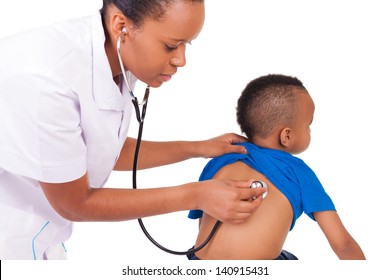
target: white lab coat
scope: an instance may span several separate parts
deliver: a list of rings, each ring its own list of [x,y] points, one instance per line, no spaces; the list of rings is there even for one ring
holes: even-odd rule
[[[51,26],[29,31],[0,41],[0,259],[41,259],[47,257],[50,248],[54,248],[69,238],[72,231],[72,223],[58,215],[47,201],[39,185],[39,181],[54,183],[68,182],[79,178],[87,172],[92,187],[99,188],[103,186],[111,172],[127,136],[132,108],[131,99],[126,87],[123,94],[114,82],[104,47],[105,37],[100,13],[93,16],[64,22]],[[135,85],[136,78],[129,73],[131,88]]]

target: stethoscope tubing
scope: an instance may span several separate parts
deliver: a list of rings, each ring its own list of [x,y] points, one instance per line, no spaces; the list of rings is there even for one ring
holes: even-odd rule
[[[146,228],[141,218],[139,218],[138,221],[139,224],[146,237],[157,247],[162,250],[168,253],[176,255],[189,255],[193,254],[197,252],[206,246],[216,232],[221,222],[217,221],[209,235],[202,244],[197,247],[193,247],[193,248],[186,251],[175,251],[167,248],[158,243],[149,233]],[[139,128],[133,163],[133,170],[132,174],[133,184],[133,189],[137,189],[137,170],[138,158],[140,147],[144,122],[139,122]],[[143,104],[143,112],[146,111],[146,107],[147,103]]]
[[[117,43],[117,50],[119,63],[121,68],[122,74],[132,100],[135,110],[139,126],[136,144],[133,162],[132,180],[133,184],[133,189],[137,189],[137,169],[138,163],[139,153],[142,137],[144,123],[149,96],[150,91],[150,87],[148,85],[145,91],[144,97],[142,102],[140,103],[135,96],[130,87],[130,84],[127,78],[123,62],[121,55],[121,51],[120,47],[121,43],[121,37],[119,37]],[[209,235],[202,244],[197,247],[193,247],[186,251],[177,251],[171,250],[165,247],[160,244],[150,235],[145,226],[141,218],[139,218],[138,222],[143,232],[148,239],[156,246],[160,249],[168,253],[176,255],[191,255],[197,252],[206,246],[216,232],[221,222],[217,221],[214,226]],[[142,111],[139,109],[142,105]]]

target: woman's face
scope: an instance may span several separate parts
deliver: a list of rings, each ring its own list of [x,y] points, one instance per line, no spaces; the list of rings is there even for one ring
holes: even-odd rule
[[[202,29],[205,17],[204,4],[199,2],[185,1],[174,3],[168,8],[163,18],[157,21],[147,17],[140,28],[131,28],[131,23],[129,20],[126,35],[121,45],[121,52],[124,65],[126,69],[130,71],[140,80],[152,87],[159,87],[163,82],[168,82],[177,71],[177,67],[183,67],[186,63],[186,59],[185,55],[186,45],[196,38]]]

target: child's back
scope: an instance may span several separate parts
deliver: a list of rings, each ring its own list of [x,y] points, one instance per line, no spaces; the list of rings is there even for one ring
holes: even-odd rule
[[[281,251],[291,225],[293,217],[293,210],[288,200],[270,181],[261,174],[242,162],[239,161],[224,167],[217,172],[214,178],[220,178],[237,180],[240,179],[254,179],[266,182],[269,188],[269,193],[255,213],[243,224],[221,224],[217,232],[208,245],[195,254],[201,259],[274,259],[279,255]],[[196,246],[203,242],[210,232],[216,221],[205,213],[203,215]]]

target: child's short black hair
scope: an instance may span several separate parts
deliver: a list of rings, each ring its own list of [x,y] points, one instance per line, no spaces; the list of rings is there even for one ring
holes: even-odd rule
[[[262,76],[253,80],[246,86],[238,100],[237,109],[237,121],[242,131],[250,140],[255,136],[266,137],[278,126],[292,123],[295,119],[296,114],[297,96],[295,89],[306,90],[301,81],[294,77],[277,74],[271,74],[266,76]]]

